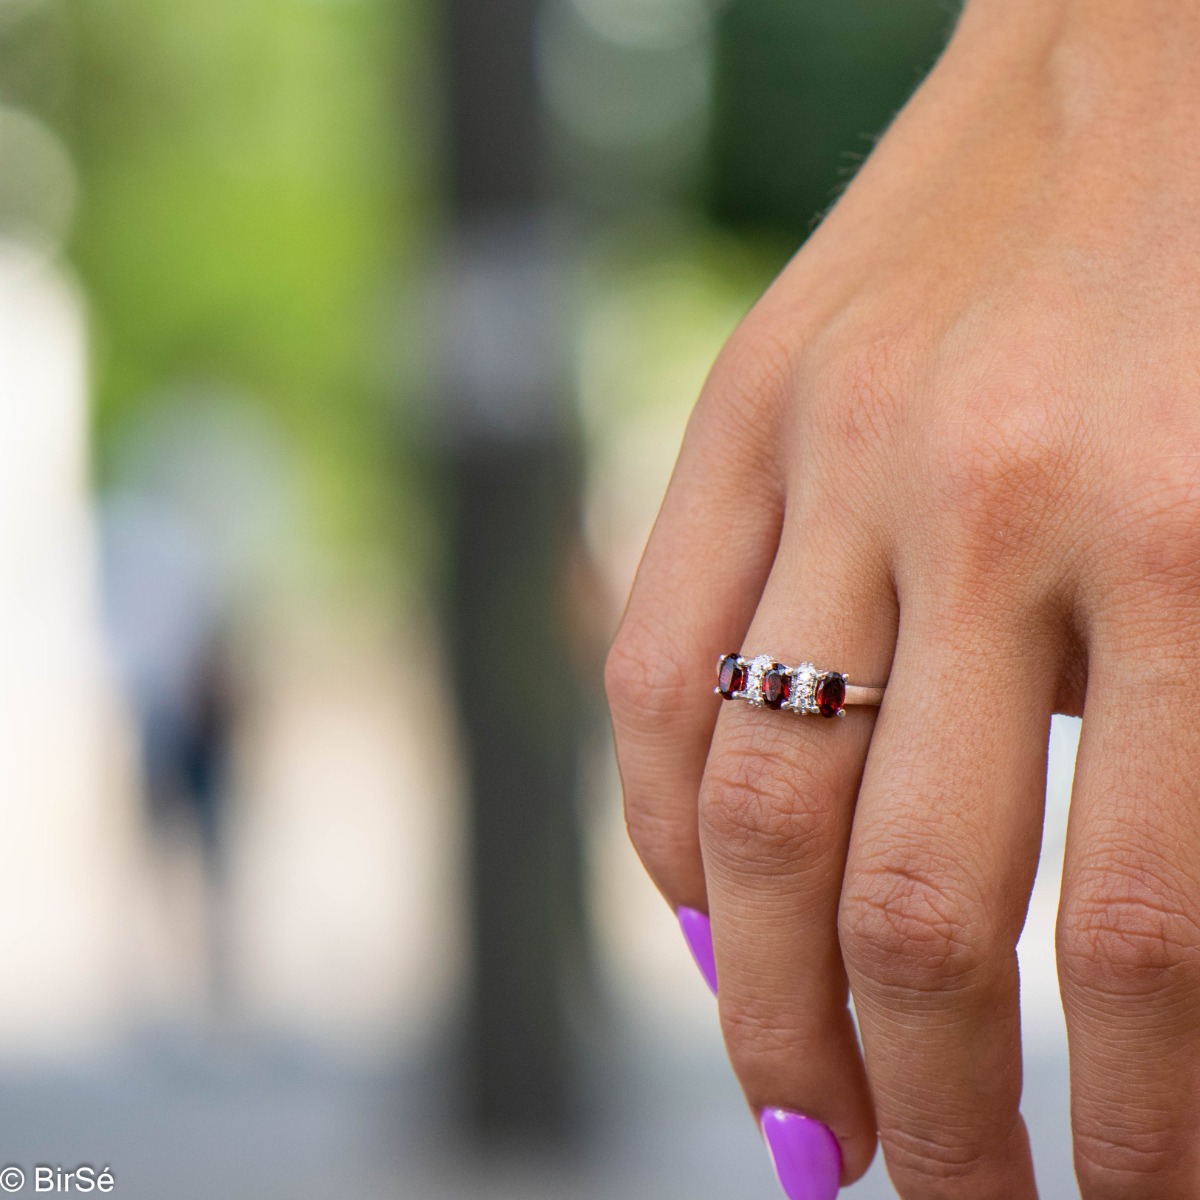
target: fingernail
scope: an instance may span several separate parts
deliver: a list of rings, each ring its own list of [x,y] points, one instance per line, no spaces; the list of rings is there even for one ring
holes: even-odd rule
[[[718,988],[710,920],[707,915],[693,908],[681,907],[677,912],[677,917],[687,944],[700,971],[715,996]]]
[[[789,1200],[834,1200],[838,1193],[841,1170],[841,1152],[836,1138],[830,1129],[821,1122],[784,1109],[766,1109],[761,1115],[761,1129],[773,1162],[780,1185]]]

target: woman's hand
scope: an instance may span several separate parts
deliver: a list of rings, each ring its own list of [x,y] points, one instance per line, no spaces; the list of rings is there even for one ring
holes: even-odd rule
[[[1036,1190],[1023,1121],[1016,944],[1038,859],[1050,714],[1084,712],[1059,923],[1059,967],[1070,1036],[1076,1164],[1084,1200],[1193,1200],[1200,1195],[1200,311],[1200,8],[1186,0],[981,0],[967,10],[949,49],[827,219],[727,344],[699,401],[609,663],[608,679],[632,840],[670,905],[710,914],[723,1027],[732,1061],[753,1109],[802,1113],[834,1131],[846,1184],[867,1170],[878,1134],[901,1197],[1025,1200]],[[883,708],[829,721],[720,702],[712,693],[717,656],[733,649],[844,670],[854,683],[888,683]],[[768,1135],[786,1177],[789,1153],[822,1154],[819,1126],[775,1116]],[[794,1200],[830,1194],[818,1161],[783,1180]],[[862,1056],[847,1008],[848,986],[860,1021]]]

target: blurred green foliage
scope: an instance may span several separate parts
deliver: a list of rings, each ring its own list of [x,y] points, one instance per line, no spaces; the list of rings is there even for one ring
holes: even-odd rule
[[[8,0],[0,5],[0,101],[5,107],[23,110],[36,114],[59,127],[65,117],[70,89],[70,68],[71,60],[68,21],[65,5],[51,0]]]
[[[209,384],[263,405],[298,452],[313,508],[339,542],[365,532],[363,524],[394,509],[379,493],[396,478],[392,426],[401,383],[391,348],[404,337],[393,300],[428,218],[418,117],[424,94],[418,54],[423,32],[418,12],[386,0],[65,0],[73,55],[68,132],[81,176],[82,199],[71,252],[87,288],[94,322],[99,474],[107,476],[111,441],[173,385]]]
[[[832,203],[943,48],[959,6],[951,0],[731,0],[721,8],[717,24],[710,171],[712,212],[724,223],[775,230],[797,244]]]
[[[120,439],[166,394],[180,386],[247,398],[271,416],[298,457],[308,502],[330,545],[395,542],[394,518],[416,513],[415,442],[400,435],[404,399],[423,385],[419,370],[429,330],[411,327],[429,298],[418,293],[435,214],[431,140],[441,132],[430,49],[437,7],[404,0],[0,0],[0,103],[38,114],[67,140],[78,172],[80,201],[69,251],[85,285],[94,332],[97,466],[100,482],[111,478]],[[774,236],[742,240],[734,253],[758,287],[804,237],[939,52],[954,17],[954,0],[727,0],[716,9],[708,163],[708,212],[725,224]],[[612,94],[588,92],[581,64],[595,60],[592,83],[608,78],[620,53],[642,65],[649,96],[705,58],[684,38],[672,75],[663,64],[676,41],[613,41],[577,20],[593,41],[546,41],[561,69],[546,75],[580,94],[552,110],[627,120]],[[642,187],[628,218],[635,229],[665,206],[681,216],[670,181],[661,195]],[[591,180],[577,163],[594,161],[602,175],[620,176],[620,154],[573,142],[572,171]],[[668,122],[651,154],[660,158],[685,135]],[[682,255],[702,258],[708,232],[684,220],[695,236]],[[679,313],[663,312],[659,346]],[[729,285],[731,298],[754,293],[744,282]]]

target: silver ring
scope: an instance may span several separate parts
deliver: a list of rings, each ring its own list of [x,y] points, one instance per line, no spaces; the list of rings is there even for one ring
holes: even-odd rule
[[[717,685],[714,691],[725,700],[742,699],[754,706],[793,712],[800,715],[843,716],[847,705],[880,706],[885,688],[852,685],[842,672],[818,669],[811,662],[788,667],[768,655],[759,655],[748,659],[736,653],[721,655],[717,665]]]

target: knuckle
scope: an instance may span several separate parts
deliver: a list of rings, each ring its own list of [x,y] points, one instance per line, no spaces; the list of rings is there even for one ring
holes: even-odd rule
[[[664,645],[662,638],[647,636],[633,619],[627,616],[610,648],[605,664],[604,683],[609,707],[616,724],[634,726],[665,719],[678,711],[678,698],[690,684],[680,658]]]
[[[1076,1172],[1085,1194],[1120,1196],[1155,1194],[1158,1186],[1178,1168],[1180,1154],[1170,1119],[1160,1116],[1155,1127],[1128,1128],[1127,1117],[1121,1122],[1076,1122],[1074,1137]]]
[[[931,429],[927,451],[934,481],[941,486],[942,496],[952,514],[972,516],[980,509],[1025,508],[1028,496],[1045,493],[1065,460],[1067,440],[1053,403],[1043,395],[1021,396],[994,384],[973,397],[970,402],[954,404]]]
[[[987,1158],[989,1139],[987,1135],[945,1128],[916,1130],[891,1126],[880,1131],[880,1138],[893,1179],[906,1179],[914,1184],[914,1192],[932,1200],[940,1195],[955,1196],[966,1194],[961,1190],[964,1184],[979,1173]]]
[[[1117,866],[1096,869],[1076,883],[1063,905],[1058,928],[1058,957],[1065,984],[1083,992],[1101,997],[1136,998],[1160,994],[1184,979],[1193,984],[1200,981],[1200,931],[1192,917],[1173,907],[1158,891],[1148,886],[1146,877],[1136,878]]]
[[[816,397],[815,424],[825,444],[858,452],[891,443],[905,409],[901,399],[909,372],[910,356],[905,339],[896,333],[873,337],[857,337],[847,346],[825,351],[818,347],[812,357],[819,365],[814,368],[812,394]]]
[[[1136,472],[1138,486],[1121,488],[1116,510],[1116,559],[1127,565],[1129,576],[1141,583],[1179,584],[1194,585],[1200,575],[1200,474],[1189,455],[1159,454]]]
[[[650,768],[658,739],[676,736],[680,719],[678,697],[695,681],[685,681],[680,662],[658,639],[644,638],[628,618],[610,649],[605,668],[605,686],[617,740],[624,787],[624,816],[629,839],[652,878],[665,890],[678,878],[678,865],[692,861],[697,854],[695,807],[658,803],[661,793]]]
[[[769,1094],[779,1075],[781,1062],[793,1061],[799,1049],[813,1042],[813,1029],[805,1023],[801,1013],[790,1014],[790,1006],[778,1003],[780,998],[751,993],[744,987],[739,990],[727,987],[720,1006],[721,1028],[731,1066],[742,1085],[750,1093]]]
[[[770,322],[756,311],[750,314],[726,341],[715,361],[697,407],[706,420],[714,421],[725,436],[747,440],[750,446],[765,446],[772,443],[785,413],[797,392],[797,359],[794,331],[776,330]]]
[[[892,854],[890,858],[862,869],[848,882],[839,913],[839,932],[844,958],[851,973],[880,989],[901,994],[954,991],[971,986],[995,964],[999,947],[983,908],[967,899],[965,890],[931,876],[928,856]]]
[[[923,455],[935,520],[961,558],[988,572],[1000,561],[1031,547],[1056,498],[1065,491],[1078,467],[1078,441],[1070,407],[1060,402],[1054,393],[1030,387],[1029,383],[1007,385],[1000,380],[982,388],[966,402],[957,397],[927,429]]]
[[[740,866],[753,861],[756,870],[771,872],[800,872],[828,853],[833,843],[837,816],[828,782],[760,745],[733,744],[725,745],[711,757],[702,783],[699,813],[702,841],[715,863]]]

